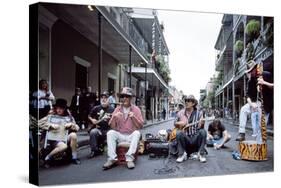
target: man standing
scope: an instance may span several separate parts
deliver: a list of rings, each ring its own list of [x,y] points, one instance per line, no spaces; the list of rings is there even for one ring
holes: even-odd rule
[[[204,127],[203,115],[197,110],[196,106],[198,103],[194,96],[190,95],[184,98],[185,104],[185,108],[178,112],[177,116],[177,120],[179,120],[175,123],[175,127],[176,127],[183,130],[177,132],[176,134],[176,138],[178,149],[178,156],[179,156],[176,161],[180,163],[187,159],[188,154],[190,154],[194,152],[198,152],[198,157],[200,162],[206,162],[206,158],[204,157],[205,153],[205,149],[207,133]]]
[[[79,126],[81,129],[82,123],[82,118],[81,118],[83,102],[83,98],[81,93],[81,89],[80,88],[76,88],[75,90],[75,94],[72,97],[70,108],[72,114],[76,122]]]
[[[103,152],[103,144],[106,138],[106,134],[107,132],[110,128],[108,124],[108,122],[114,109],[113,107],[109,105],[109,101],[108,98],[109,96],[107,91],[106,91],[101,94],[101,104],[92,108],[90,112],[88,117],[91,123],[89,127],[90,138],[90,142],[91,152],[89,157],[91,158]]]
[[[260,131],[261,111],[261,104],[259,100],[258,102],[258,95],[257,86],[258,82],[257,77],[257,73],[256,69],[257,65],[255,61],[251,60],[247,63],[247,69],[245,72],[249,80],[248,79],[247,86],[247,103],[241,108],[239,118],[239,134],[237,138],[236,137],[236,141],[241,141],[245,140],[245,129],[247,121],[247,118],[248,114],[251,114],[252,123],[252,127],[257,129],[257,133],[254,134],[259,135],[260,135]],[[266,114],[266,123],[267,125],[269,114],[273,108],[273,93],[272,89],[265,87],[264,87],[262,91],[264,98],[264,107]],[[267,71],[263,71],[263,77],[266,81],[271,82],[273,81],[271,73]]]
[[[116,106],[116,100],[115,95],[115,91],[111,91],[110,94],[109,99],[109,103],[114,109]]]
[[[124,87],[119,95],[121,101],[121,105],[115,109],[109,122],[110,127],[111,126],[112,130],[108,131],[107,134],[108,156],[108,160],[103,166],[104,169],[108,169],[112,167],[117,161],[116,146],[118,141],[119,142],[125,141],[130,143],[129,149],[125,156],[126,156],[127,166],[129,169],[133,169],[135,167],[134,160],[134,155],[136,152],[138,144],[141,134],[139,130],[143,127],[144,121],[139,108],[131,103],[133,95],[132,89],[128,87]]]

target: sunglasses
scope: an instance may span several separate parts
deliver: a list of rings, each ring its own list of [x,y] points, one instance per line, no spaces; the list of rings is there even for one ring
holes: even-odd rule
[[[120,98],[131,98],[131,96],[129,95],[120,95]]]
[[[190,99],[186,99],[185,102],[194,102],[194,100]]]

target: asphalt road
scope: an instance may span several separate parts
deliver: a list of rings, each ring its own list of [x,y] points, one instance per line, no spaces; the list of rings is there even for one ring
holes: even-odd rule
[[[227,147],[220,150],[215,150],[212,148],[207,148],[208,152],[207,163],[200,163],[199,161],[190,159],[182,163],[176,163],[175,158],[155,158],[151,159],[146,155],[139,155],[137,160],[135,169],[131,170],[127,169],[126,165],[120,165],[106,171],[102,170],[102,166],[106,161],[106,154],[89,160],[87,157],[91,149],[87,146],[80,148],[79,153],[79,157],[81,160],[81,165],[71,165],[73,164],[52,167],[49,169],[39,169],[39,179],[40,185],[53,185],[66,184],[89,183],[99,183],[121,181],[141,180],[192,177],[207,176],[252,173],[265,172],[269,172],[273,171],[273,138],[269,137],[267,142],[268,144],[268,160],[256,162],[241,160],[234,160],[231,154],[233,150],[238,150],[238,143],[234,140],[237,135],[238,127],[225,124],[226,128],[232,136],[232,140],[226,144]],[[173,126],[172,121],[163,123],[145,128],[142,131],[143,136],[147,133],[157,133],[158,130],[172,128]],[[250,139],[251,131],[248,131],[246,138]],[[206,128],[209,122],[206,122]]]

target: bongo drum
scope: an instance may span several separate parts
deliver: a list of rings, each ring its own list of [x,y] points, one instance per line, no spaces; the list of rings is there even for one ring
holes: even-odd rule
[[[267,160],[267,145],[265,142],[259,143],[256,141],[249,140],[247,141],[243,141],[239,143],[239,150],[241,155],[241,159],[253,161],[263,161]]]

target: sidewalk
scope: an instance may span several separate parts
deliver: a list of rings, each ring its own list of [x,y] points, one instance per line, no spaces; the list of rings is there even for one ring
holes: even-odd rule
[[[223,124],[224,123],[225,123],[239,127],[239,121],[231,119],[222,118],[221,120]],[[274,132],[272,124],[269,124],[267,127],[267,135],[269,136],[273,136],[274,134]],[[252,126],[250,120],[248,120],[246,126],[246,130],[252,130]]]
[[[82,147],[83,146],[89,145],[89,135],[86,129],[82,130],[81,130],[77,132],[78,142],[78,148]],[[150,120],[145,123],[143,127],[144,128],[154,125],[158,125],[158,124],[170,121],[173,121],[174,119],[175,118],[170,118],[166,120],[157,121],[159,120],[154,120],[153,122]]]

